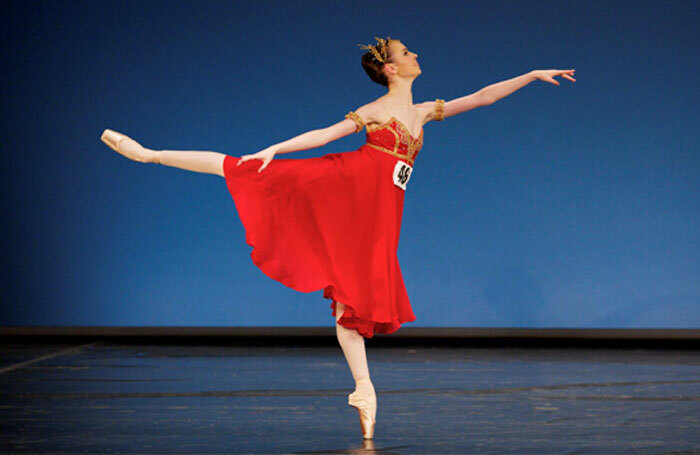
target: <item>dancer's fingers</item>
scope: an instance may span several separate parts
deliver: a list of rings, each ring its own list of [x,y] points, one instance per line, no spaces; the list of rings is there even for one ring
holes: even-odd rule
[[[240,157],[238,162],[237,165],[239,165],[243,162],[244,162],[252,158],[252,155],[243,155],[245,156]]]

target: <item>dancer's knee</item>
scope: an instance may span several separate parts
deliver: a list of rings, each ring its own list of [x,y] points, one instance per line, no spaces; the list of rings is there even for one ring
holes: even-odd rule
[[[364,344],[364,338],[356,329],[352,329],[345,327],[338,323],[346,308],[342,303],[336,301],[336,334],[338,339],[341,344],[349,342],[356,342],[361,340]]]
[[[345,306],[341,303],[336,301],[336,324],[338,320],[339,320],[343,313],[345,309]]]

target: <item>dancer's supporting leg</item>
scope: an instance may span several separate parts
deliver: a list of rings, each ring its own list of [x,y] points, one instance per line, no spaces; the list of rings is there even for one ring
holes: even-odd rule
[[[356,384],[356,390],[360,390],[361,395],[371,395],[375,393],[373,385],[371,381],[366,354],[364,337],[355,330],[349,329],[337,323],[346,308],[342,303],[336,301],[336,330],[337,338],[347,361]]]

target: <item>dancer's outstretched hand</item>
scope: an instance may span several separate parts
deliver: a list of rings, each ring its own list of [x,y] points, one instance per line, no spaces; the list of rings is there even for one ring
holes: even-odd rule
[[[263,171],[273,159],[276,153],[274,146],[271,146],[267,148],[254,154],[245,155],[241,156],[237,164],[238,166],[243,162],[247,161],[251,159],[259,159],[263,161],[262,166],[258,170],[259,173]]]
[[[572,76],[574,75],[575,69],[571,69],[567,70],[536,70],[532,72],[538,79],[557,85],[561,84],[556,80],[552,78],[556,76],[561,76],[574,82],[576,81]]]

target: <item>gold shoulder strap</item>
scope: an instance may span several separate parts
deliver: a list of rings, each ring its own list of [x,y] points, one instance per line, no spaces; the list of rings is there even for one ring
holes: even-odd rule
[[[358,114],[352,111],[351,111],[347,114],[346,114],[345,118],[348,118],[352,120],[356,123],[357,127],[355,133],[359,133],[363,128],[365,125],[365,123]]]

